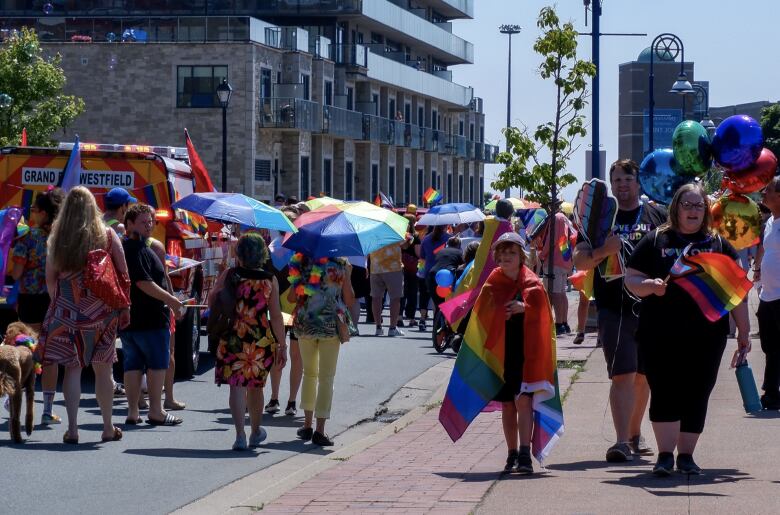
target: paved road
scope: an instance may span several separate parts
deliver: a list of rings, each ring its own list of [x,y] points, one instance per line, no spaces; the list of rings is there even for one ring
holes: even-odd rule
[[[82,399],[80,417],[80,446],[66,446],[60,443],[65,426],[36,427],[28,442],[18,447],[10,444],[5,410],[0,417],[0,461],[5,476],[12,477],[13,495],[5,495],[2,513],[167,513],[239,478],[301,452],[323,452],[296,440],[295,431],[302,419],[283,416],[265,417],[264,422],[269,432],[268,441],[256,452],[237,453],[230,450],[234,436],[228,405],[228,389],[214,386],[212,361],[204,353],[200,372],[194,379],[176,384],[177,397],[188,404],[188,409],[180,413],[185,423],[176,428],[126,427],[122,442],[99,444],[101,426],[94,394],[86,393]],[[439,357],[431,348],[429,334],[409,330],[405,338],[358,337],[343,347],[336,378],[333,414],[327,430],[332,436],[364,419],[373,417],[377,407],[407,382],[443,359],[452,359],[451,351]],[[118,398],[115,402],[115,422],[121,425],[126,415],[126,400]],[[64,417],[65,410],[58,392],[56,411]],[[283,379],[282,406],[287,398],[286,375]],[[371,326],[361,325],[362,334],[374,333]],[[41,404],[36,401],[36,422],[40,420]],[[92,384],[84,384],[85,391],[92,392]]]

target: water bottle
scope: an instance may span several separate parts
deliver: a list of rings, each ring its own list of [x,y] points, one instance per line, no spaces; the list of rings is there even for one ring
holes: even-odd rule
[[[743,403],[746,413],[751,413],[763,410],[752,371],[746,359],[736,366],[735,371]]]

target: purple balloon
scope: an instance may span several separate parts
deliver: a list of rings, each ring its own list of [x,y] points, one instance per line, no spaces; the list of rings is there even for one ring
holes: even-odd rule
[[[738,171],[748,168],[753,165],[759,156],[764,145],[764,140],[760,124],[754,119],[746,115],[735,115],[725,119],[717,128],[712,141],[714,159],[722,166],[731,171]]]

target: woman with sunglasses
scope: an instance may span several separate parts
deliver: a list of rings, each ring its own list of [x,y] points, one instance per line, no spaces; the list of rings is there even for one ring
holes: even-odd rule
[[[625,284],[630,291],[642,298],[637,333],[640,354],[644,359],[647,377],[651,392],[650,417],[660,453],[652,473],[659,476],[668,476],[676,465],[673,452],[677,450],[676,467],[680,473],[698,475],[702,472],[693,459],[694,450],[704,427],[709,398],[716,381],[729,330],[728,315],[714,322],[708,320],[690,295],[673,282],[667,282],[670,270],[679,256],[712,252],[724,254],[737,261],[739,256],[731,244],[710,230],[710,201],[700,184],[686,184],[679,188],[671,201],[667,223],[646,235],[638,244],[629,260]],[[732,360],[732,366],[750,347],[747,304],[743,302],[732,311],[738,327],[738,348]]]

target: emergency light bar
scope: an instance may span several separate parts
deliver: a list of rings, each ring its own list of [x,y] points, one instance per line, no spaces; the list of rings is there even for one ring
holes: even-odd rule
[[[154,153],[166,157],[179,160],[188,160],[188,155],[186,147],[159,146],[145,145],[100,144],[100,143],[82,143],[80,145],[81,150],[96,151],[142,152],[145,153]],[[73,142],[59,142],[58,149],[72,150],[73,146]]]

